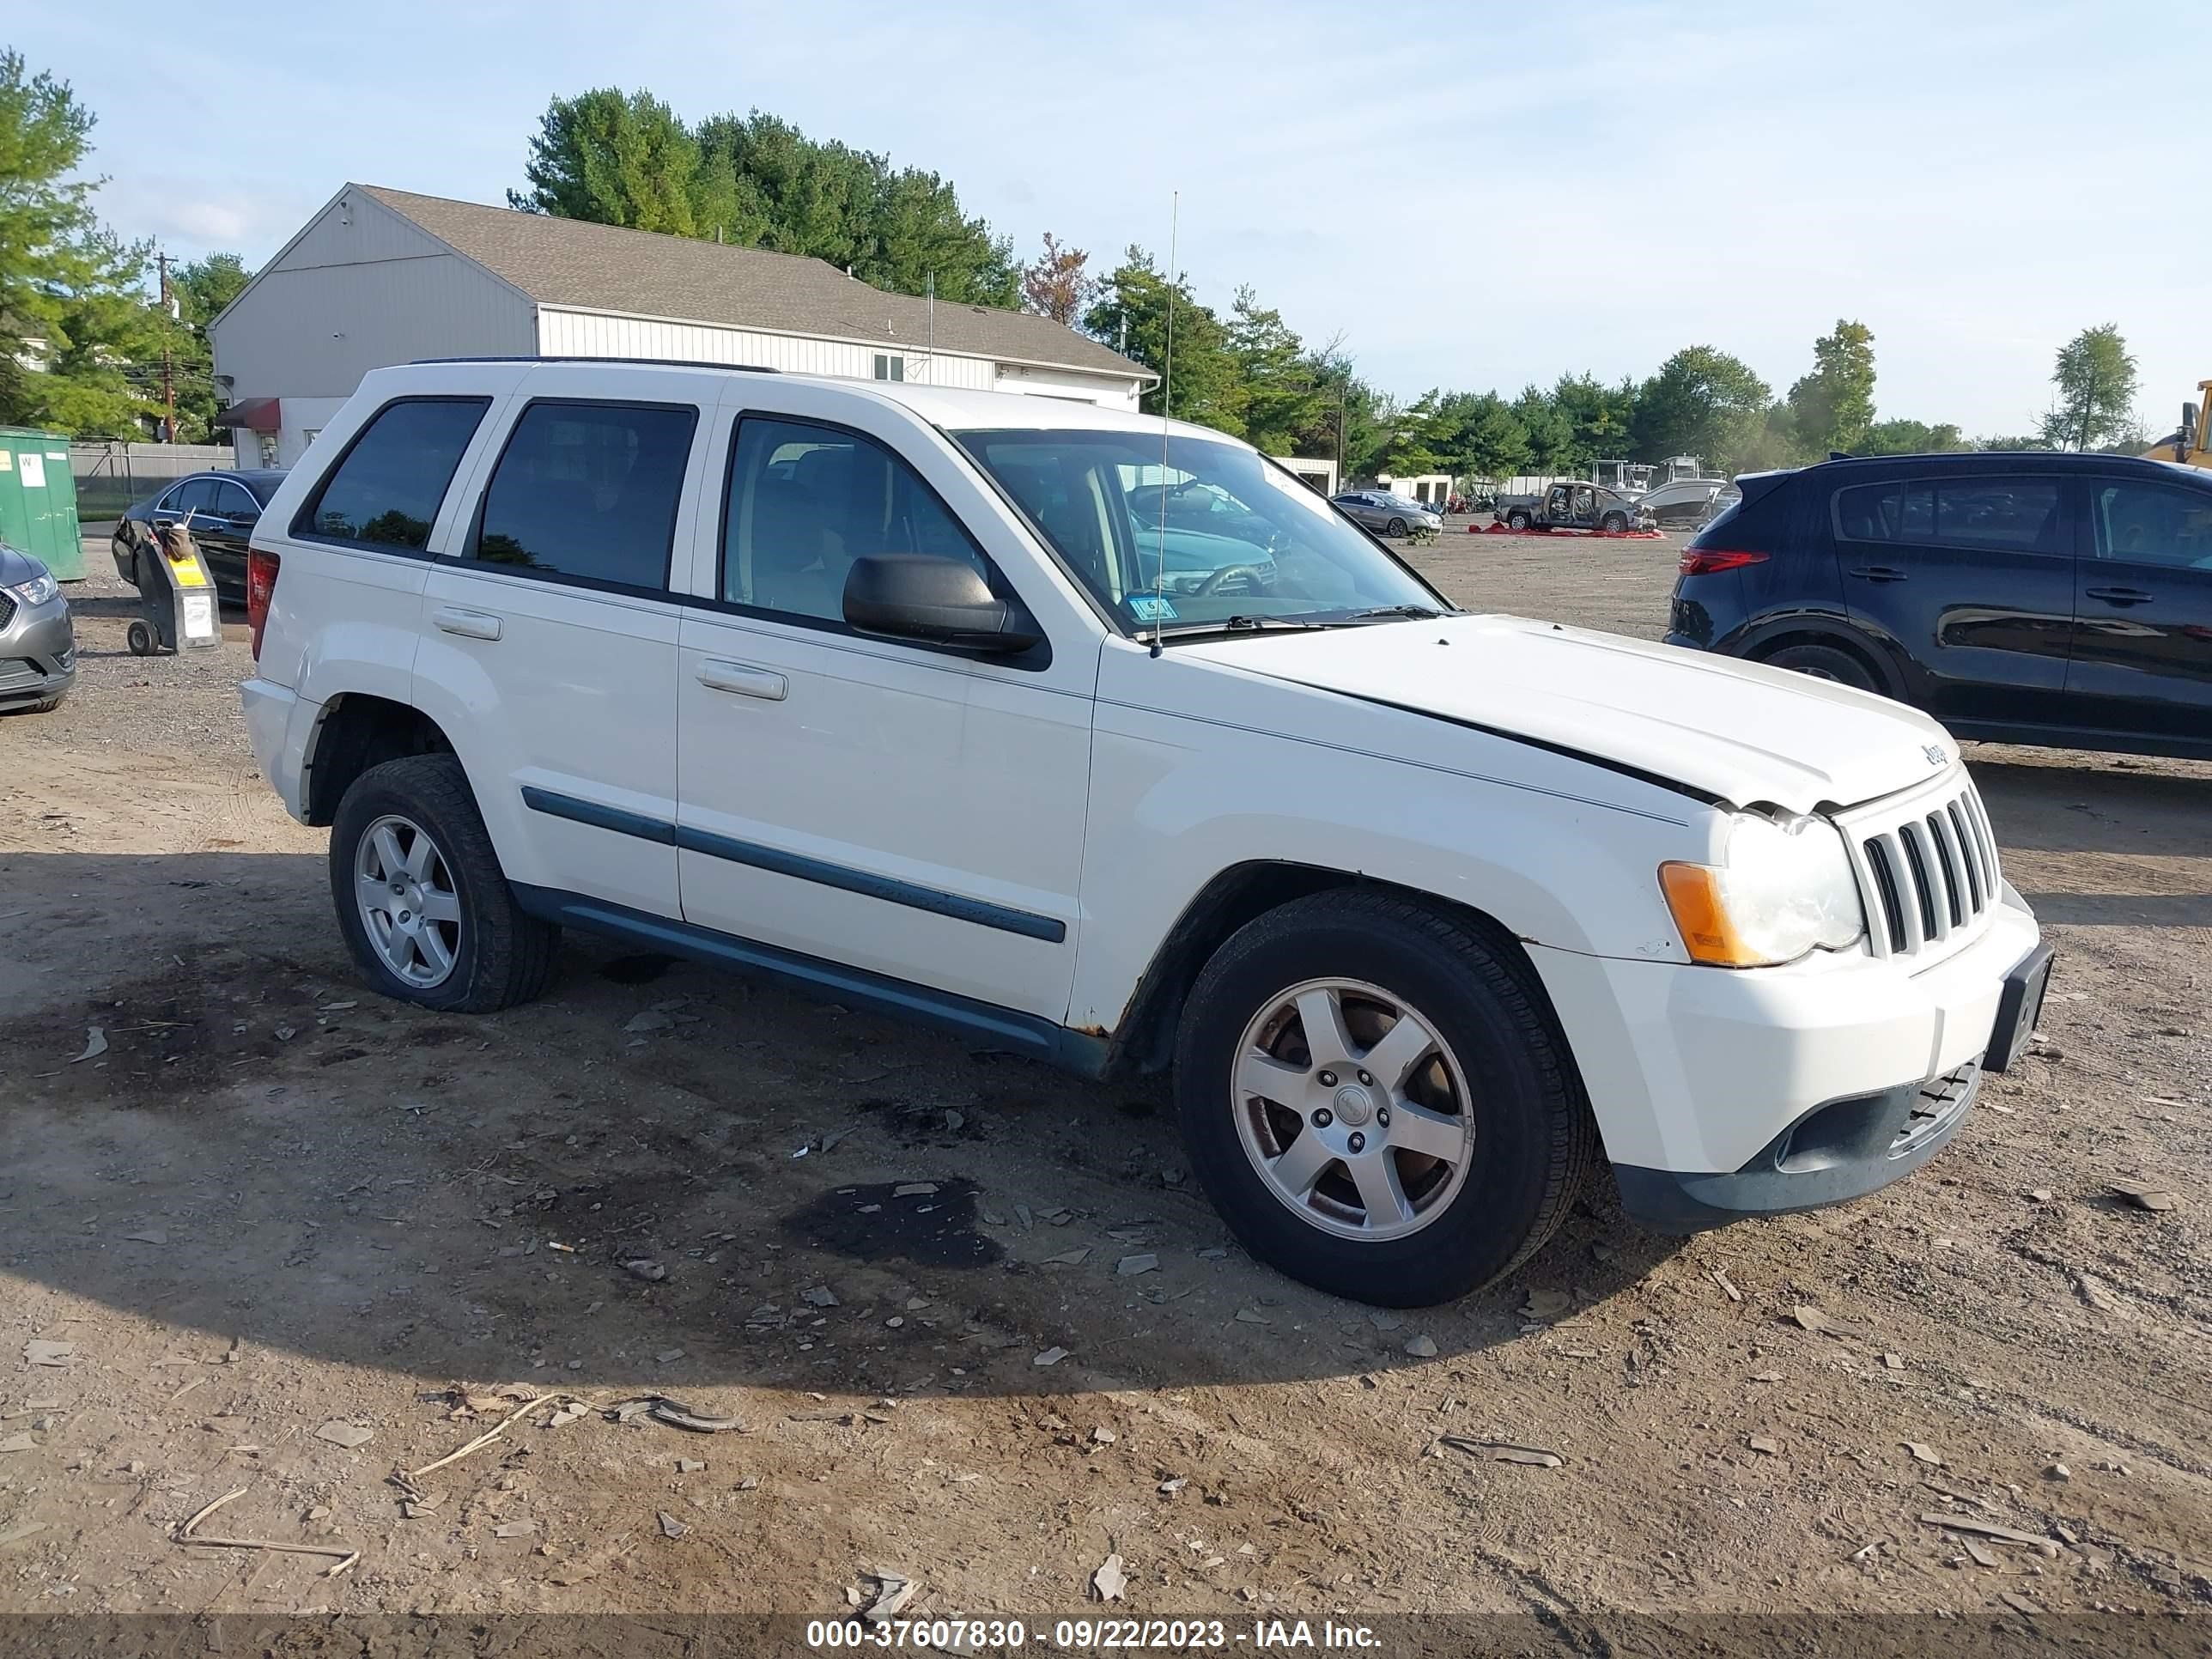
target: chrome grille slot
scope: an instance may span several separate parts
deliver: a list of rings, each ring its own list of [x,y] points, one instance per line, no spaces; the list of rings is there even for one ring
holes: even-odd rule
[[[1915,956],[1977,931],[2001,891],[1995,843],[1984,809],[1971,783],[1957,775],[1894,801],[1838,815],[1846,835],[1869,921],[1870,945],[1876,957]]]

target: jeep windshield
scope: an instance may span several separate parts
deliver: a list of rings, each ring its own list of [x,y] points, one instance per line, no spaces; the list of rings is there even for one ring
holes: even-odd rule
[[[1241,446],[1176,435],[1168,439],[1124,430],[972,430],[952,434],[1128,635],[1165,637],[1221,630],[1265,632],[1278,625],[1358,625],[1446,612],[1453,607],[1291,474]]]

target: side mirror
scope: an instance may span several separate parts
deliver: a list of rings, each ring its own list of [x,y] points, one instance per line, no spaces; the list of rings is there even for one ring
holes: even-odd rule
[[[994,594],[975,567],[963,561],[925,556],[882,555],[855,559],[844,587],[842,607],[845,621],[861,632],[955,647],[991,655],[1014,655],[1041,644],[1044,635],[1026,611]]]
[[[2179,449],[2183,457],[2203,446],[2199,405],[2192,402],[2185,402],[2182,408]]]

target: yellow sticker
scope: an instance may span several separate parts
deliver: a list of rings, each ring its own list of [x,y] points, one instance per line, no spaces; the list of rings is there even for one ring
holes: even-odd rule
[[[182,558],[171,557],[172,573],[177,586],[181,589],[206,587],[213,586],[205,569],[196,556],[188,555]]]
[[[3,447],[0,447],[0,472],[13,471],[13,452]]]

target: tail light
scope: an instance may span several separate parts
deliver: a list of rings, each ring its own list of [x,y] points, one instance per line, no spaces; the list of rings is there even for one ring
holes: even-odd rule
[[[258,549],[249,549],[246,577],[246,606],[252,658],[258,662],[261,652],[264,633],[280,568],[279,555]]]
[[[1692,547],[1686,549],[1680,557],[1677,570],[1683,575],[1706,575],[1738,568],[1767,561],[1770,556],[1765,551],[1735,550]]]

